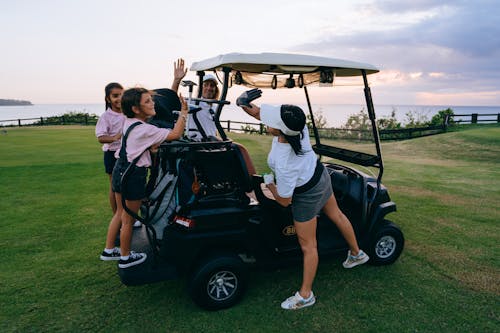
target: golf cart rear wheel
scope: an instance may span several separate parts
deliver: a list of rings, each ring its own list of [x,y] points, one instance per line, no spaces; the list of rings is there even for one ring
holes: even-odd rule
[[[375,236],[372,241],[369,249],[370,263],[374,265],[386,265],[394,263],[400,255],[404,246],[404,238],[403,234],[397,225],[385,219],[379,229],[375,232]]]
[[[188,285],[190,295],[195,303],[201,307],[208,310],[216,310],[230,307],[236,304],[241,298],[246,288],[246,269],[245,265],[237,255],[226,255],[213,256],[208,259],[203,261],[195,270],[192,275]]]

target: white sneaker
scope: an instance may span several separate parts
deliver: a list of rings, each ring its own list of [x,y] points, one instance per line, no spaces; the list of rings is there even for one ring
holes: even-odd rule
[[[134,228],[138,228],[142,227],[142,223],[138,220],[136,220],[133,225]]]
[[[350,250],[348,251],[348,255],[346,259],[343,263],[343,267],[346,268],[352,268],[358,265],[364,264],[365,263],[369,260],[369,256],[363,251],[360,249],[358,254],[359,255],[355,256],[352,255]]]
[[[289,310],[295,310],[314,305],[316,300],[314,295],[312,291],[309,297],[309,298],[305,299],[298,293],[300,292],[296,292],[295,295],[288,298],[283,302],[281,304],[281,308]]]

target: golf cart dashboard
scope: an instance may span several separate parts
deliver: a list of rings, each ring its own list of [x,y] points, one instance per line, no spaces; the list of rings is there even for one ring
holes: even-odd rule
[[[355,151],[337,147],[319,144],[317,145],[313,145],[313,149],[318,155],[325,156],[338,159],[344,161],[364,166],[380,167],[380,160],[379,156]]]

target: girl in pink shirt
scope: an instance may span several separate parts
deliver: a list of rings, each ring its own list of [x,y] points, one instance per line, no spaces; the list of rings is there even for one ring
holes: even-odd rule
[[[150,150],[156,150],[163,141],[168,141],[179,139],[183,134],[186,122],[188,110],[186,101],[180,96],[182,106],[180,115],[173,129],[159,128],[145,122],[151,117],[155,115],[154,102],[150,91],[143,88],[131,88],[124,92],[122,98],[122,110],[127,118],[124,122],[122,144],[119,155],[120,157],[115,166],[112,177],[112,185],[117,205],[117,210],[109,225],[105,248],[101,255],[101,260],[119,260],[118,268],[127,268],[144,262],[148,256],[144,253],[136,253],[130,250],[133,223],[135,219],[125,211],[122,205],[122,195],[128,208],[134,212],[138,212],[145,194],[147,167],[151,166],[151,159]],[[126,184],[122,184],[121,178],[128,165],[135,160],[136,167],[127,178]],[[120,249],[114,247],[114,240],[120,230]]]
[[[125,118],[121,110],[121,99],[123,91],[123,87],[119,83],[113,82],[105,86],[105,100],[106,110],[100,117],[96,125],[95,134],[99,142],[103,144],[102,149],[104,153],[104,161],[105,171],[109,177],[110,184],[108,198],[114,215],[116,211],[116,204],[114,192],[112,191],[111,180],[112,173],[116,160],[115,153],[120,147],[120,140],[122,133],[123,125]]]

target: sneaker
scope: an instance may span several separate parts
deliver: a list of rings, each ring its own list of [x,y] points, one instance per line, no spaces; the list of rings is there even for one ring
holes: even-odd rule
[[[120,258],[118,266],[120,268],[126,268],[143,263],[146,259],[147,257],[146,253],[138,253],[131,251],[128,259],[124,260]]]
[[[358,265],[360,265],[366,263],[369,259],[369,257],[364,251],[360,250],[359,251],[358,255],[356,256],[351,255],[351,251],[349,249],[347,259],[343,262],[343,267],[346,268],[352,268]]]
[[[138,220],[136,220],[133,225],[134,228],[140,228],[142,227],[142,223]]]
[[[312,291],[309,297],[309,298],[305,299],[298,293],[300,292],[296,292],[295,295],[288,298],[283,302],[281,304],[281,308],[289,310],[295,310],[314,305],[316,300],[314,295]]]
[[[115,260],[115,261],[120,259],[120,248],[116,247],[114,247],[112,252],[110,253],[107,252],[103,250],[103,251],[101,254],[100,259],[104,261],[110,261]]]

